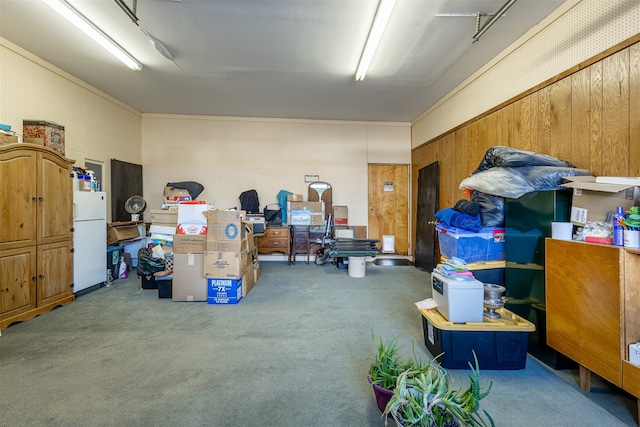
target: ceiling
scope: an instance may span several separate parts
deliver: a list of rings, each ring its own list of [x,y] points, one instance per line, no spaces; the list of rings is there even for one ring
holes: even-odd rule
[[[0,0],[0,36],[143,113],[253,117],[410,122],[561,5],[565,0],[518,0],[476,43],[472,43],[476,28],[476,16],[434,16],[438,14],[495,13],[507,0],[398,0],[379,47],[364,81],[356,82],[353,76],[377,6],[377,0],[140,0],[136,4],[139,24],[168,48],[174,59],[173,63],[158,53],[143,33],[113,0],[67,0],[143,63],[143,71],[132,71],[102,49],[40,0]],[[124,0],[132,8],[133,0]]]

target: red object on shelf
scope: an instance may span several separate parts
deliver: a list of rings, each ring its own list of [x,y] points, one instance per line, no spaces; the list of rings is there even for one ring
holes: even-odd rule
[[[613,238],[593,237],[585,237],[585,242],[589,243],[608,244],[610,245],[613,244]]]

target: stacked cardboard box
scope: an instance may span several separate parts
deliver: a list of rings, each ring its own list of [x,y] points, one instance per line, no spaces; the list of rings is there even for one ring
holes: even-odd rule
[[[207,301],[207,279],[204,274],[204,254],[206,247],[206,235],[198,235],[176,234],[174,237],[174,247],[173,283],[172,298],[173,301]]]
[[[324,205],[322,202],[296,201],[287,201],[287,223],[291,225],[324,225]]]
[[[207,218],[206,250],[204,254],[204,274],[208,280],[208,303],[213,304],[236,304],[243,298],[242,279],[247,270],[248,244],[245,227],[242,222],[244,215],[244,211],[224,210],[208,210]]]
[[[255,286],[260,273],[252,221],[244,221],[245,213],[240,211],[215,210],[211,209],[203,213],[207,220],[207,234],[174,234],[173,239],[174,263],[172,301],[207,301],[211,304],[236,304]]]

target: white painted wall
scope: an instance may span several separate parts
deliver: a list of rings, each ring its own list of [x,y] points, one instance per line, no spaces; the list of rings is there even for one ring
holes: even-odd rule
[[[110,192],[110,159],[114,159],[143,165],[144,196],[150,208],[160,208],[164,184],[174,181],[196,181],[206,186],[201,198],[222,209],[239,205],[238,197],[241,192],[252,188],[257,190],[262,204],[275,202],[278,191],[285,190],[306,195],[308,186],[304,181],[304,174],[318,175],[333,186],[334,204],[349,205],[353,225],[367,225],[367,163],[410,164],[411,127],[409,123],[382,123],[183,116],[144,115],[138,112],[0,37],[0,121],[21,132],[23,119],[49,120],[65,126],[66,156],[75,160],[77,166],[84,166],[85,159],[104,164],[103,190]]]
[[[635,35],[640,33],[640,2],[636,0],[568,0],[564,5],[535,27],[415,120],[412,129],[412,149],[440,135],[474,117],[502,103]]]
[[[86,159],[103,165],[103,189],[110,192],[110,162],[112,158],[138,164],[142,162],[141,143],[141,114],[136,111],[4,39],[0,38],[0,122],[11,126],[13,130],[22,134],[22,119],[48,120],[65,126],[66,157],[76,160],[75,166],[83,167]],[[109,216],[111,210],[108,203]]]
[[[350,222],[355,225],[367,225],[367,201],[368,163],[389,163],[410,164],[410,125],[406,123],[382,123],[215,117],[144,114],[142,124],[142,143],[145,197],[149,206],[159,208],[162,201],[164,185],[169,182],[195,181],[204,185],[205,189],[199,198],[220,208],[239,207],[239,194],[250,189],[257,190],[261,206],[276,202],[278,191],[283,190],[308,196],[308,185],[304,179],[306,174],[319,175],[321,180],[332,184],[333,204],[349,206]]]

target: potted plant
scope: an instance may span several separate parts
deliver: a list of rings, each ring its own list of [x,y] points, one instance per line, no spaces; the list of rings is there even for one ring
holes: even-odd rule
[[[456,383],[447,370],[439,365],[434,358],[429,364],[408,369],[399,374],[393,393],[384,411],[384,415],[391,415],[399,427],[411,426],[438,427],[449,427],[466,426],[477,427],[494,426],[493,420],[487,412],[483,411],[484,417],[479,413],[480,407],[480,400],[488,395],[492,386],[492,382],[480,385],[478,361],[474,351],[475,367],[469,363],[471,370],[469,377],[469,386],[464,389],[456,389]]]
[[[376,340],[372,333],[372,338],[377,348],[377,353],[369,367],[368,378],[370,383],[372,384],[377,404],[381,412],[384,412],[388,402],[391,397],[398,378],[401,373],[409,369],[417,369],[421,365],[415,362],[415,357],[407,360],[403,361],[398,353],[401,347],[398,344],[398,336],[385,345],[381,339]]]

